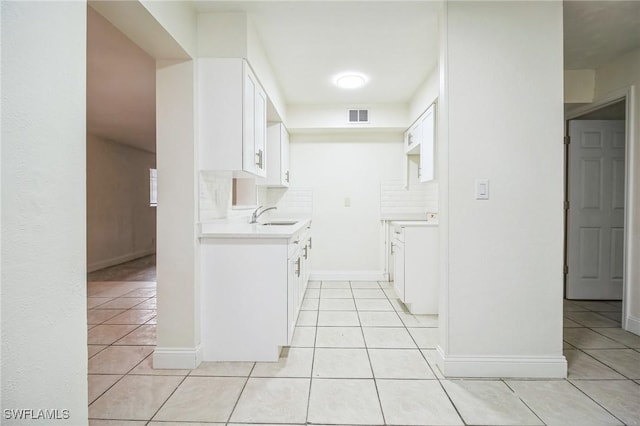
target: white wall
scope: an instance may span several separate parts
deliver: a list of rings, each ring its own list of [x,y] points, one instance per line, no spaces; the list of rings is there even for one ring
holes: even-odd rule
[[[273,107],[280,120],[287,124],[288,121],[286,100],[284,98],[278,81],[274,73],[270,62],[265,50],[252,22],[248,19],[247,24],[247,58],[260,82],[268,96],[269,102]]]
[[[149,168],[155,168],[155,154],[88,134],[87,139],[87,262],[89,271],[95,270],[120,263],[155,252],[156,208],[149,205]]]
[[[445,6],[443,50],[446,63],[443,69],[445,107],[440,109],[440,125],[446,127],[439,141],[441,187],[441,240],[444,246],[443,295],[440,311],[443,319],[439,352],[441,368],[447,376],[469,376],[564,377],[567,364],[562,354],[563,149],[563,107],[562,4],[558,2],[447,2]],[[479,178],[490,179],[490,200],[478,201],[474,199],[474,181]]]
[[[197,47],[197,34],[196,30],[197,22],[197,15],[194,8],[189,2],[176,1],[138,0],[154,19],[154,27],[158,24],[163,29],[163,33],[172,37],[174,43],[167,43],[166,46],[178,44],[188,55],[192,57],[196,55]],[[171,59],[178,59],[175,57],[163,55],[159,57]],[[147,34],[152,33],[147,30]]]
[[[199,265],[198,261],[196,224],[197,218],[197,148],[194,129],[194,91],[195,73],[193,61],[180,62],[159,60],[156,78],[157,120],[158,125],[157,148],[158,191],[157,232],[157,296],[158,302],[157,347],[154,353],[154,367],[159,368],[195,368],[198,363],[198,347],[200,340],[199,282],[198,277]]]
[[[440,79],[439,68],[435,67],[429,74],[425,81],[418,89],[411,100],[409,106],[409,124],[413,124],[428,108],[438,97],[440,89],[439,85]]]
[[[278,120],[286,122],[287,108],[278,83],[258,34],[245,12],[228,12],[224,13],[201,13],[197,15],[197,23],[198,57],[241,58],[246,58],[268,96],[270,105],[275,111]]]
[[[1,361],[2,409],[48,409],[69,410],[68,420],[54,420],[56,424],[87,425],[87,351],[85,225],[85,119],[86,3],[79,2],[2,2],[2,250],[2,357]],[[6,420],[4,410],[2,424],[46,424],[41,420]]]
[[[127,36],[132,41],[151,56],[157,59],[163,58],[170,59],[187,59],[196,54],[196,14],[191,4],[187,2],[177,1],[134,0],[129,1],[89,0],[89,5],[102,15]]]
[[[314,248],[313,271],[316,279],[359,279],[381,279],[384,270],[383,229],[380,217],[380,182],[391,179],[401,179],[400,164],[403,153],[402,134],[370,134],[355,137],[348,134],[326,135],[292,135],[290,148],[291,186],[313,189],[313,234]],[[350,201],[351,207],[344,206],[347,197]]]
[[[315,131],[335,131],[342,132],[355,129],[366,131],[378,131],[383,130],[387,132],[391,131],[400,132],[405,130],[410,126],[407,104],[373,104],[369,105],[349,104],[347,105],[289,105],[287,111],[287,128],[291,133]],[[347,110],[353,108],[370,109],[369,118],[370,122],[365,124],[351,124],[347,122]]]
[[[635,109],[631,114],[635,119],[634,127],[628,136],[630,140],[630,148],[627,152],[628,162],[627,178],[630,191],[627,202],[628,216],[631,222],[627,224],[629,238],[628,252],[627,259],[632,260],[627,263],[628,291],[626,297],[627,328],[637,334],[640,334],[640,266],[637,261],[640,248],[640,224],[638,220],[640,208],[640,175],[637,171],[640,167],[640,147],[638,147],[638,140],[640,133],[640,119],[637,114],[640,107],[640,50],[636,50],[596,70],[596,100],[604,98],[613,92],[626,89],[630,86],[636,86],[631,100]]]
[[[227,13],[201,13],[197,15],[197,51],[198,57],[247,58],[247,18],[245,12],[229,12]]]

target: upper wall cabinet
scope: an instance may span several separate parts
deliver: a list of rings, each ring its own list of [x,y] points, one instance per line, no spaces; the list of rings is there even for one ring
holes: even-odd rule
[[[421,182],[427,182],[435,179],[435,104],[432,104],[427,110],[420,120],[422,129],[422,138],[420,144],[420,169],[419,178]]]
[[[420,146],[422,139],[423,133],[422,120],[420,117],[405,133],[404,139],[405,141],[405,153],[408,155],[412,155],[419,154]]]
[[[239,58],[202,58],[198,60],[197,74],[198,72],[197,103],[199,158],[200,170],[222,170],[233,171],[238,177],[266,176],[267,165],[266,142],[266,126],[267,96],[247,62]]]
[[[261,179],[256,182],[259,185],[274,187],[288,187],[290,182],[289,159],[289,135],[286,129],[282,123],[274,123],[268,125],[267,134],[267,174],[266,179]]]
[[[404,162],[405,188],[408,184],[410,179],[409,156],[415,156],[419,155],[418,177],[421,182],[427,182],[435,179],[435,104],[432,104],[416,121],[405,133],[405,157]]]

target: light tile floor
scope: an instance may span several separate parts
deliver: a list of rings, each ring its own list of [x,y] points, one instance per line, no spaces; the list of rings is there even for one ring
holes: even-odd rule
[[[445,380],[434,363],[437,334],[437,316],[413,316],[404,311],[386,282],[310,282],[292,345],[284,349],[279,363],[204,363],[195,370],[153,370],[151,360],[155,340],[155,283],[151,281],[117,281],[88,283],[89,391],[89,417],[92,426],[129,425],[169,426],[174,425],[306,424],[323,425],[587,425],[640,424],[640,337],[620,330],[620,302],[565,301],[565,354],[569,363],[568,380],[537,380],[487,379]]]

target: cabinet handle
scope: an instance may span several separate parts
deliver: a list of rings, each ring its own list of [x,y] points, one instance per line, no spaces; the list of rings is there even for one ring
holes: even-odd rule
[[[288,171],[286,171],[286,182],[289,183],[290,181],[290,172]]]
[[[308,257],[308,247],[309,246],[305,245],[304,250],[304,255],[305,261]]]
[[[297,268],[295,272],[296,272],[297,277],[300,277],[300,269],[301,263],[300,265],[301,259],[299,256],[296,262],[296,264]]]
[[[263,167],[263,151],[261,148],[258,152],[258,153],[255,154],[257,158],[256,163],[257,166],[262,169]]]
[[[309,249],[312,249],[312,237],[310,237],[309,240]]]
[[[409,133],[408,138],[408,145],[411,145],[413,142],[413,134]]]
[[[395,254],[394,253],[394,245],[395,244],[391,243],[391,255]]]

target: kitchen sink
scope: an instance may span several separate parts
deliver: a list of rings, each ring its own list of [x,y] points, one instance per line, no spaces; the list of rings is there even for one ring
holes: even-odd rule
[[[298,221],[269,221],[271,222],[266,222],[261,224],[261,225],[266,226],[289,226],[294,225],[298,223]]]

